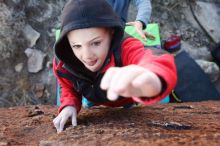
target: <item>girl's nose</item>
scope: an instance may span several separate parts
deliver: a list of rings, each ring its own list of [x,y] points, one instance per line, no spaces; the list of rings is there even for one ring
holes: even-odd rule
[[[84,58],[90,58],[92,55],[93,54],[90,48],[89,47],[85,47],[83,50],[83,54]]]

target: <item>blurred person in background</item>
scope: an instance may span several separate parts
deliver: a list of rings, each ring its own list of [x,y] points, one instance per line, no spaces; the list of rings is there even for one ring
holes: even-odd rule
[[[125,25],[130,25],[134,26],[136,30],[142,38],[146,40],[148,35],[148,33],[144,31],[143,31],[146,27],[149,22],[151,15],[152,10],[151,1],[149,0],[106,0],[112,7],[115,12],[117,13],[121,20],[121,21],[125,27]],[[136,6],[137,10],[136,20],[135,21],[127,22],[128,14],[129,5],[130,5],[132,1],[134,1]]]

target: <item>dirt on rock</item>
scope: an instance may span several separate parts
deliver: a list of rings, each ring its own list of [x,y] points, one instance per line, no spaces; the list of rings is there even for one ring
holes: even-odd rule
[[[17,145],[28,146],[32,145],[49,146],[56,146],[81,145],[85,146],[94,145],[98,146],[127,145],[136,145],[140,146],[152,145],[150,146],[159,145],[209,145],[216,146],[220,145],[220,101],[207,101],[209,102],[191,103],[165,104],[161,104],[145,107],[138,107],[130,109],[117,108],[95,107],[91,109],[83,109],[78,116],[78,126],[73,128],[69,122],[65,128],[65,131],[58,134],[53,126],[52,121],[55,117],[57,113],[57,107],[51,105],[23,106],[19,107],[3,108],[0,109],[0,146],[13,146]]]

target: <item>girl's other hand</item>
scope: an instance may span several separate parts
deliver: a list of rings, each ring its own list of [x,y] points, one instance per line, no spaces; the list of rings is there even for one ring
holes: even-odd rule
[[[110,100],[114,101],[118,99],[118,96],[129,97],[152,97],[157,95],[160,93],[162,86],[161,82],[159,78],[156,74],[145,68],[135,65],[128,65],[130,66],[120,67],[113,67],[108,70],[107,71],[103,77],[100,85],[103,90],[107,90],[107,98]]]
[[[75,107],[71,106],[66,106],[53,121],[55,127],[57,131],[57,133],[59,133],[63,131],[64,127],[64,126],[69,118],[71,118],[72,124],[72,126],[77,126],[77,111]]]

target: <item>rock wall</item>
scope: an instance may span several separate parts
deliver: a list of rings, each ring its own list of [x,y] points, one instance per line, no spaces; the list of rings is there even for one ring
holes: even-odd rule
[[[0,107],[7,106],[32,104],[45,103],[55,103],[55,79],[52,70],[52,64],[53,52],[52,48],[55,41],[54,33],[60,26],[60,16],[62,8],[67,0],[48,0],[44,1],[34,0],[0,0],[0,38],[0,65],[2,69],[0,71]],[[151,22],[156,22],[160,24],[161,30],[161,36],[164,40],[172,34],[176,34],[182,36],[182,46],[191,54],[193,58],[211,62],[206,72],[209,73],[211,79],[214,81],[218,80],[219,69],[217,65],[213,62],[207,47],[211,42],[204,32],[197,26],[195,21],[190,13],[189,5],[185,1],[179,0],[160,0],[156,1],[152,1],[153,7],[152,19]],[[129,20],[134,20],[136,12],[134,5],[132,3],[129,13]],[[219,4],[219,1],[211,1],[211,2]],[[201,65],[204,61],[198,61]],[[208,66],[206,64],[202,66]],[[210,66],[212,67],[210,72]]]
[[[64,4],[65,4],[65,0],[50,0],[46,1],[30,0],[29,1],[23,0],[0,0],[0,38],[1,36],[0,45],[0,64],[2,69],[0,71],[0,106],[6,106],[30,104],[45,103],[55,103],[55,81],[52,70],[52,62],[53,52],[52,48],[54,43],[54,31],[60,27],[60,14]]]
[[[175,146],[181,145],[186,146],[219,146],[220,144],[220,101],[210,101],[209,102],[168,104],[162,104],[144,107],[128,109],[93,107],[92,109],[88,110],[83,109],[78,116],[77,120],[78,125],[76,127],[72,127],[71,122],[67,123],[63,132],[57,134],[52,122],[57,113],[57,107],[50,105],[25,106],[6,108],[1,108],[0,111],[1,115],[0,124],[0,145],[3,146],[52,146],[88,146],[92,145],[107,146],[144,146],[148,145],[153,146],[164,146],[168,145]]]

